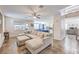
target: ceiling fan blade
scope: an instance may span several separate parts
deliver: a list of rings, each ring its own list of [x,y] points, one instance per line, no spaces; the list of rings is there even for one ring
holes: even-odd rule
[[[37,15],[36,18],[40,19],[41,18],[40,15]]]
[[[40,17],[36,17],[39,19],[40,19]]]

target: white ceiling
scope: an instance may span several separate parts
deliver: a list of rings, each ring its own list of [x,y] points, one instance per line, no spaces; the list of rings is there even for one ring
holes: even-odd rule
[[[1,5],[0,8],[5,15],[10,17],[24,19],[29,19],[30,18],[29,15],[31,15],[31,11],[30,7],[35,8],[37,8],[36,4],[35,6],[33,5]],[[42,18],[46,18],[48,16],[53,16],[56,12],[57,14],[57,11],[66,7],[70,5],[44,5],[44,9],[43,7],[38,13],[42,15]]]

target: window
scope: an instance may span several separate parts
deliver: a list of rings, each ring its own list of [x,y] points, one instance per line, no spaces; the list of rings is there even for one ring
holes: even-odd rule
[[[39,24],[38,23],[34,23],[34,29],[39,29]]]
[[[35,23],[34,24],[34,29],[41,31],[46,31],[44,30],[48,31],[49,29],[48,30],[48,26],[45,25],[47,24]]]
[[[16,24],[18,25],[13,25],[15,26],[15,30],[24,30],[28,29],[28,24]]]

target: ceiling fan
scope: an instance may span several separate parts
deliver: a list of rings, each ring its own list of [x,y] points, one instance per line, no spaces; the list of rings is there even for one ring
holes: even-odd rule
[[[33,15],[33,18],[37,18],[40,19],[41,15],[34,12],[32,15]]]
[[[40,6],[33,6],[29,7],[30,12],[31,10],[30,16],[35,19],[40,19],[41,18],[41,14],[39,12],[45,7],[42,5],[38,5]],[[27,15],[28,15],[28,14],[27,13]]]

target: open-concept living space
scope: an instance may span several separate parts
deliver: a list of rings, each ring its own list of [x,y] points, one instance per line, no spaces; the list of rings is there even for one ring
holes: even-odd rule
[[[74,6],[70,5],[0,5],[0,54],[79,54],[79,6],[77,5],[72,5]]]

